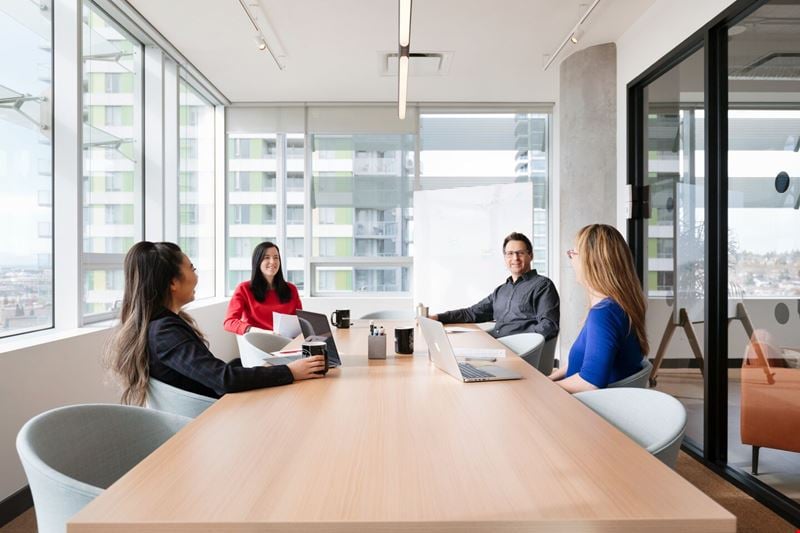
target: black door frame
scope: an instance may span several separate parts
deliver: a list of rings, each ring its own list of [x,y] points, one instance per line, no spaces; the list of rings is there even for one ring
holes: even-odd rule
[[[645,283],[646,246],[643,239],[645,214],[647,203],[645,184],[645,151],[646,117],[644,111],[646,86],[702,48],[704,53],[705,94],[704,98],[706,153],[705,171],[706,181],[705,210],[706,214],[705,281],[706,297],[704,343],[705,363],[704,440],[702,449],[693,443],[684,443],[683,450],[796,526],[800,528],[800,504],[752,476],[727,464],[728,388],[727,356],[718,355],[728,353],[727,310],[727,246],[728,204],[727,176],[728,120],[727,29],[770,0],[737,0],[703,27],[677,46],[627,85],[627,181],[630,192],[631,208],[627,222],[628,238],[640,279]]]

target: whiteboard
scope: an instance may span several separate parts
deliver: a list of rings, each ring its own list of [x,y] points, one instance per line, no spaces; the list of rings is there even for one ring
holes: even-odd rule
[[[459,188],[414,191],[414,227],[413,280],[414,304],[421,303],[428,306],[431,314],[469,306],[476,303],[489,294],[509,276],[502,253],[503,238],[517,230],[532,239],[533,221],[533,188],[531,182]]]

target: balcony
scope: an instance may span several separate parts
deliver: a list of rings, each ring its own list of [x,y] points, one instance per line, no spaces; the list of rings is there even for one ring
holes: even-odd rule
[[[359,222],[354,225],[354,236],[357,238],[394,238],[397,234],[397,222],[393,221],[378,221],[374,222],[362,223]]]

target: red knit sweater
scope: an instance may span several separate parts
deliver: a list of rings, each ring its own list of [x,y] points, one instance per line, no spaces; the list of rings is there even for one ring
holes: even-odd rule
[[[225,330],[241,335],[245,333],[248,327],[253,326],[268,330],[273,330],[273,311],[285,314],[296,314],[296,310],[302,309],[302,305],[297,288],[294,284],[287,282],[291,291],[291,299],[284,303],[279,300],[277,293],[273,290],[269,290],[263,302],[258,302],[250,289],[250,281],[244,281],[237,286],[230,300],[224,323]]]

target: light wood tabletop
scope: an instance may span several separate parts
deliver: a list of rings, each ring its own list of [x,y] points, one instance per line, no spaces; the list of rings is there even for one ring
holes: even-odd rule
[[[735,517],[512,353],[495,363],[523,374],[523,380],[465,384],[454,379],[429,363],[419,328],[415,329],[416,356],[394,356],[392,327],[414,323],[375,320],[387,328],[388,360],[366,359],[367,330],[363,326],[334,332],[344,365],[322,378],[280,387],[226,395],[77,514],[67,526],[70,533],[109,531],[142,532],[402,531],[627,532],[735,532]],[[478,330],[450,335],[453,346],[502,348],[497,341]]]

